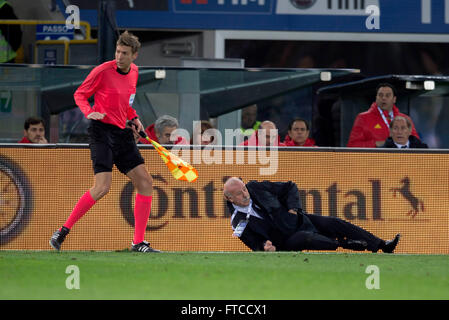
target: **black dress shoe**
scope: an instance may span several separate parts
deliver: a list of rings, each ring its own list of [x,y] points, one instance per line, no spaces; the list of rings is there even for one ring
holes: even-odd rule
[[[384,247],[383,245],[382,251],[385,253],[393,253],[400,239],[401,235],[399,234],[397,234],[394,239],[386,241]]]
[[[340,245],[342,248],[357,251],[363,251],[367,249],[367,242],[363,240],[344,239],[340,241]]]

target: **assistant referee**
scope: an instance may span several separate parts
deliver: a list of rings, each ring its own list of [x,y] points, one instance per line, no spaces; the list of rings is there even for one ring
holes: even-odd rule
[[[82,195],[68,218],[61,228],[54,232],[50,240],[50,244],[54,249],[58,250],[75,223],[99,200],[109,192],[112,181],[112,170],[114,163],[119,171],[129,177],[137,191],[134,210],[135,226],[131,250],[139,252],[161,252],[152,248],[148,242],[144,241],[145,232],[151,209],[152,195],[153,190],[151,177],[144,165],[144,160],[139,151],[134,140],[133,131],[137,132],[144,129],[135,110],[132,106],[136,92],[136,88],[138,76],[138,67],[132,62],[137,58],[139,49],[141,45],[137,37],[126,31],[120,35],[116,45],[115,60],[106,62],[94,68],[74,94],[74,98],[77,105],[91,123],[88,129],[90,150],[94,173],[94,185]],[[87,100],[94,94],[94,104],[92,108]],[[136,125],[131,128],[126,126],[128,119]]]

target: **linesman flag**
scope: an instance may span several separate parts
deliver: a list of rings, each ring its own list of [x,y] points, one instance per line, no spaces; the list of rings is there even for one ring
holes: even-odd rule
[[[152,144],[163,160],[172,174],[175,179],[184,181],[193,182],[197,180],[198,176],[198,171],[188,163],[172,153],[155,141],[148,137],[145,131],[141,130],[139,133],[140,136],[148,141]],[[128,122],[129,125],[135,125],[131,122]]]
[[[193,182],[198,178],[198,173],[196,169],[191,166],[191,165],[172,153],[167,150],[159,144],[150,138],[146,135],[145,139],[147,139],[155,148],[165,163],[175,179],[184,181]]]

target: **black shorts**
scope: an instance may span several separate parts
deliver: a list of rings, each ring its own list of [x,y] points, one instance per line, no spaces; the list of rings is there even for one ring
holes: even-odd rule
[[[134,140],[133,130],[129,128],[122,129],[114,125],[108,124],[96,120],[92,120],[88,129],[89,137],[89,145],[91,153],[91,159],[93,163],[94,174],[102,172],[112,172],[114,163],[121,173],[126,174],[131,170],[141,164],[144,164],[144,160]]]

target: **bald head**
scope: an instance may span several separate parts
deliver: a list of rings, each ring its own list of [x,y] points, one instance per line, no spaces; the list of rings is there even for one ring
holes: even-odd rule
[[[262,122],[259,128],[259,130],[266,130],[261,134],[265,136],[265,145],[268,146],[273,145],[277,145],[276,140],[278,136],[278,133],[276,125],[271,121],[266,121]],[[259,135],[259,139],[263,138]],[[260,143],[259,141],[259,145],[262,145],[261,141]]]
[[[223,191],[224,189],[224,195],[226,196],[232,193],[232,191],[236,188],[238,188],[244,185],[243,181],[240,179],[236,177],[231,177],[225,182],[224,186]]]
[[[250,201],[250,196],[246,187],[246,186],[242,180],[236,177],[230,177],[225,183],[223,189],[224,198],[234,204],[238,206],[242,206],[244,207],[249,205]]]
[[[271,121],[270,121],[266,120],[268,121],[263,121],[260,126],[260,129],[263,129],[268,130],[272,129],[276,130],[277,129],[275,124]]]

